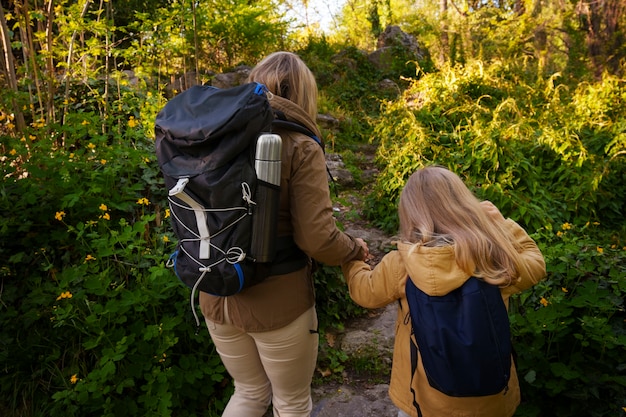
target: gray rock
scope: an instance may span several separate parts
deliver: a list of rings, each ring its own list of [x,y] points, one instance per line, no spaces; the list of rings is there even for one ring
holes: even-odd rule
[[[336,394],[322,399],[314,405],[311,417],[393,417],[397,416],[398,410],[391,402],[388,398],[388,390],[389,386],[386,384],[380,384],[364,390],[360,390],[349,386],[343,385],[337,389]]]

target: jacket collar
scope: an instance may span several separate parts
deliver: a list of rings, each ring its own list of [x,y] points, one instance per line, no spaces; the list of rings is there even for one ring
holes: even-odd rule
[[[299,106],[291,101],[276,95],[269,95],[268,97],[270,105],[275,111],[283,114],[288,121],[292,121],[300,124],[305,127],[317,136],[321,141],[322,139],[321,132],[316,124],[306,112]]]

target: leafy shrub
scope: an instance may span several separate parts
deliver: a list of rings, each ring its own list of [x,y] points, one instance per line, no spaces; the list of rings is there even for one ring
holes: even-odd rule
[[[536,237],[546,261],[548,278],[532,289],[514,297],[511,306],[511,323],[523,398],[523,402],[517,416],[619,416],[626,403],[626,316],[624,300],[626,294],[626,242],[608,238],[605,231],[592,224],[581,226],[566,223],[555,233],[545,231]]]
[[[482,198],[490,199],[508,216],[517,219],[530,230],[566,222],[600,221],[606,227],[622,227],[626,187],[623,180],[626,170],[624,155],[626,144],[623,116],[614,105],[623,106],[625,86],[608,76],[597,84],[584,83],[576,87],[557,84],[558,75],[549,79],[531,78],[520,68],[511,64],[493,63],[488,65],[474,61],[465,67],[456,67],[440,73],[428,74],[408,88],[400,100],[386,102],[380,118],[374,126],[374,136],[381,139],[378,156],[382,171],[370,200],[368,216],[390,231],[397,228],[395,216],[397,198],[408,177],[419,167],[435,163],[445,166],[461,175],[469,186]]]
[[[188,301],[189,293],[163,265],[173,247],[173,237],[167,226],[167,212],[163,206],[165,196],[149,136],[159,101],[157,97],[147,94],[143,98],[128,92],[111,108],[120,109],[101,119],[97,100],[86,94],[74,102],[64,124],[43,126],[33,122],[22,138],[3,136],[2,182],[0,186],[0,253],[5,261],[0,273],[2,291],[0,295],[0,364],[5,372],[0,376],[1,414],[9,416],[27,415],[40,416],[189,415],[222,408],[233,388],[206,331],[195,335]]]

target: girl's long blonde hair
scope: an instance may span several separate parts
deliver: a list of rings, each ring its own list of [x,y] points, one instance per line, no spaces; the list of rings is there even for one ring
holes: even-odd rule
[[[460,268],[468,274],[483,279],[492,284],[503,286],[509,285],[517,279],[520,259],[517,249],[507,237],[500,222],[496,222],[488,216],[475,196],[457,175],[445,168],[438,166],[431,166],[420,169],[412,174],[401,193],[399,204],[400,234],[405,241],[419,245],[454,244],[456,261]]]
[[[318,90],[314,75],[306,65],[296,54],[282,51],[270,54],[258,63],[252,70],[248,78],[248,82],[258,82],[264,84],[271,93],[289,100],[297,104],[315,121],[317,114],[317,104]]]

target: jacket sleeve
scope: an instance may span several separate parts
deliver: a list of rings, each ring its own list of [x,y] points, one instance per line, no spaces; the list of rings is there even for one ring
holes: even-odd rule
[[[511,240],[516,243],[520,248],[519,252],[521,259],[520,265],[518,265],[519,281],[513,285],[502,289],[503,294],[511,294],[523,291],[533,286],[543,279],[546,275],[546,267],[544,258],[534,240],[528,235],[524,229],[511,219],[506,219],[505,228],[510,234]]]
[[[383,257],[380,263],[373,269],[366,263],[362,261],[355,261],[342,265],[342,271],[347,282],[351,298],[359,305],[366,308],[379,308],[404,297],[406,293],[404,289],[408,275],[398,252],[392,251]]]
[[[297,245],[309,256],[328,265],[339,265],[355,259],[363,259],[363,249],[353,238],[338,229],[333,214],[327,175],[325,158],[321,146],[308,139],[306,144],[302,146],[292,163],[292,168],[289,185],[289,201],[294,239]]]

